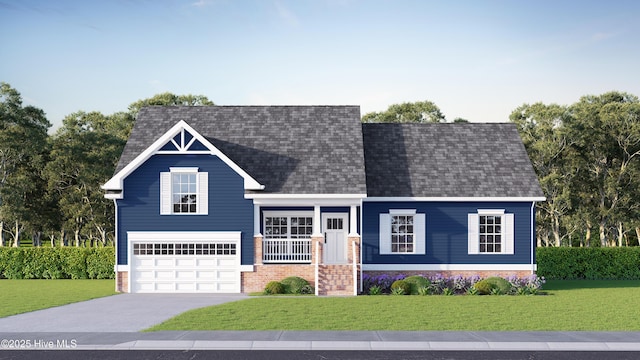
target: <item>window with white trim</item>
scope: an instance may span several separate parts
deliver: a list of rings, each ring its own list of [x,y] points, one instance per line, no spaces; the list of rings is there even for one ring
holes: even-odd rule
[[[506,213],[501,209],[492,209],[486,210],[482,209],[475,213],[468,214],[468,254],[514,254],[514,214],[510,213]]]
[[[311,262],[311,236],[313,232],[313,212],[301,211],[265,211],[263,214],[263,262],[268,263],[307,263]]]
[[[424,213],[416,213],[416,210],[400,209],[402,210],[389,210],[389,213],[384,213],[380,214],[380,238],[379,242],[380,248],[380,254],[425,254],[425,238],[426,234],[425,229],[426,218]]]
[[[162,172],[160,175],[160,202],[161,214],[165,215],[172,214],[195,214],[206,215],[208,212],[208,173],[204,172],[199,172],[197,168],[180,168],[172,167],[169,172]]]

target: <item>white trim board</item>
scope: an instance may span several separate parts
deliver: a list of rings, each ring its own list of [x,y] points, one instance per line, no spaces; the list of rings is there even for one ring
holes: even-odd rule
[[[208,149],[210,154],[218,157],[244,179],[244,186],[245,190],[263,190],[265,187],[253,178],[188,124],[183,120],[181,120],[154,142],[116,174],[104,184],[100,187],[105,190],[123,190],[123,180],[152,156],[160,152],[160,150],[166,143],[171,141],[175,136],[184,131],[187,131]],[[119,198],[112,195],[109,198]],[[185,152],[172,152],[182,154]],[[123,196],[121,191],[119,199]]]
[[[531,265],[533,264],[362,264],[362,271],[524,271],[537,270],[537,264]]]
[[[411,202],[417,201],[426,202],[539,202],[546,201],[546,197],[367,197],[362,200],[365,202]]]

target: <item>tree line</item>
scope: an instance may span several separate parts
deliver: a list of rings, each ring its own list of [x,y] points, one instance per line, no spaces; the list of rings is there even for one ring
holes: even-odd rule
[[[21,239],[31,239],[32,245],[40,246],[46,241],[59,246],[103,246],[114,244],[114,201],[104,199],[100,186],[111,177],[140,108],[150,105],[215,105],[203,95],[177,95],[165,93],[131,103],[127,110],[106,115],[99,112],[78,111],[65,117],[61,127],[52,135],[47,134],[51,126],[42,110],[32,106],[24,106],[19,92],[6,83],[0,83],[0,246],[19,246]],[[510,114],[510,121],[516,124],[547,200],[537,205],[536,225],[538,246],[636,246],[640,237],[640,103],[635,95],[615,91],[599,95],[584,96],[572,105],[534,103],[521,105]],[[386,111],[364,114],[362,122],[448,122],[434,102],[419,101],[391,105]],[[456,118],[452,122],[467,122],[466,118]]]
[[[31,239],[32,246],[40,246],[47,240],[53,246],[105,246],[113,244],[115,219],[113,201],[103,198],[104,191],[99,187],[111,177],[139,111],[145,105],[214,105],[207,97],[197,95],[177,95],[166,93],[132,103],[127,110],[106,115],[95,111],[90,112],[80,111],[70,114],[63,119],[62,126],[52,135],[47,134],[51,126],[42,110],[32,106],[24,106],[19,92],[6,83],[0,83],[0,246],[19,246],[22,239]]]

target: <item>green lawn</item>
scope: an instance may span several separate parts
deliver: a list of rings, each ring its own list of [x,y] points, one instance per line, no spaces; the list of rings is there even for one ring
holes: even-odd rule
[[[13,280],[1,279],[0,284],[0,317],[4,317],[17,314],[52,307],[111,295],[115,294],[114,287],[115,289],[114,280]]]
[[[543,287],[547,295],[529,296],[373,296],[316,298],[312,297],[262,297],[189,311],[152,328],[148,331],[175,330],[415,330],[542,331],[564,330],[585,331],[640,331],[640,317],[634,315],[637,311],[637,301],[640,297],[640,281],[550,281]]]

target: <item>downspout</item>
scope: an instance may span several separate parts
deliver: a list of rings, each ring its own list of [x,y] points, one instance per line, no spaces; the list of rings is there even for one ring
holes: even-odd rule
[[[531,222],[530,220],[531,228],[530,234],[531,252],[531,274],[535,274],[534,254],[535,248],[535,225],[536,227],[535,220],[535,201],[533,201],[531,207]]]

